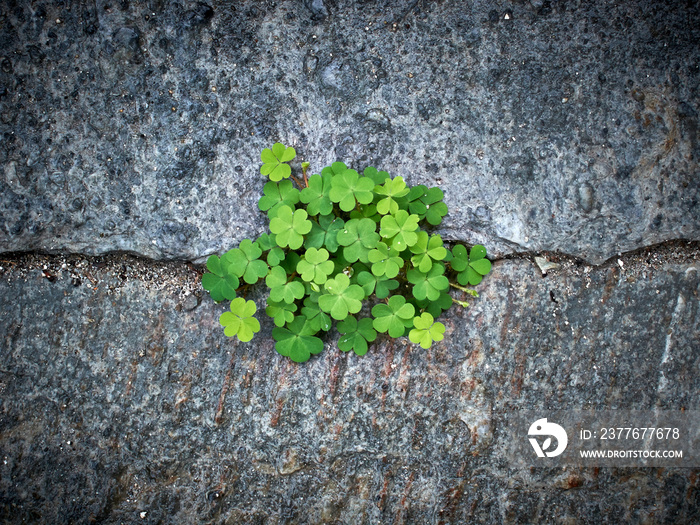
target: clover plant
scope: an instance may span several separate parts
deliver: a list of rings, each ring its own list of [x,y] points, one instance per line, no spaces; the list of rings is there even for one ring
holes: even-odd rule
[[[226,335],[247,343],[261,330],[255,302],[243,298],[249,287],[263,280],[269,289],[265,311],[275,324],[272,334],[277,352],[296,362],[304,362],[324,349],[323,332],[329,332],[337,320],[338,349],[364,356],[375,339],[383,337],[406,337],[426,350],[444,338],[445,326],[435,319],[455,303],[464,307],[469,303],[450,295],[450,288],[474,296],[478,294],[472,289],[492,270],[484,246],[477,245],[468,250],[462,244],[446,247],[441,236],[429,230],[439,225],[448,211],[442,190],[421,185],[409,187],[401,176],[392,178],[387,172],[368,166],[361,174],[342,162],[336,162],[307,178],[308,163],[302,163],[303,178],[295,177],[289,164],[296,156],[295,150],[280,143],[262,151],[260,173],[270,179],[263,186],[258,206],[269,217],[269,230],[254,240],[247,239],[221,256],[211,255],[201,282],[214,301],[230,301],[230,307],[219,319]]]

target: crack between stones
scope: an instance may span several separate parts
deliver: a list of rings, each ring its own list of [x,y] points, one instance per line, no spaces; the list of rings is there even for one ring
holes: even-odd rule
[[[156,260],[131,252],[112,252],[101,255],[90,255],[79,253],[49,253],[38,251],[8,252],[0,254],[0,277],[28,277],[32,271],[38,271],[50,281],[59,273],[66,272],[74,279],[89,278],[93,273],[112,274],[119,281],[137,280],[154,283],[163,288],[175,287],[181,292],[199,293],[199,281],[206,265],[186,260]],[[534,257],[544,257],[547,261],[560,265],[556,272],[565,273],[569,270],[587,268],[603,270],[613,267],[628,269],[649,265],[680,264],[689,264],[700,261],[700,241],[676,239],[622,253],[597,265],[589,263],[582,258],[559,252],[537,251],[518,252],[491,259],[494,264],[508,261],[525,262],[535,266]]]
[[[700,241],[681,239],[673,239],[630,250],[611,257],[599,264],[593,264],[580,257],[556,251],[525,251],[508,254],[491,260],[492,262],[514,260],[525,260],[534,261],[534,257],[543,257],[549,261],[557,263],[569,262],[579,267],[588,267],[598,269],[604,269],[615,265],[619,265],[618,261],[622,261],[624,265],[629,262],[634,262],[655,256],[658,262],[671,262],[686,263],[692,261],[700,261]]]

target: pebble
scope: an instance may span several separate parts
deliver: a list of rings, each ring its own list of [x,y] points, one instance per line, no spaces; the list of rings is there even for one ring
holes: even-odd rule
[[[594,191],[592,187],[589,183],[584,183],[579,186],[578,190],[579,198],[579,203],[582,210],[587,213],[591,211],[593,207],[594,199]]]
[[[535,257],[535,261],[541,271],[543,275],[546,275],[548,271],[558,269],[560,266],[560,264],[548,261],[546,258],[537,256],[539,257]]]

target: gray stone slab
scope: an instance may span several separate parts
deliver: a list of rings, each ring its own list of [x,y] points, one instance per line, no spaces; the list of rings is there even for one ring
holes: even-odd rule
[[[564,258],[545,277],[531,259],[500,260],[468,310],[454,308],[442,319],[447,328],[446,339],[426,352],[402,339],[377,342],[363,358],[337,351],[332,333],[323,354],[300,366],[274,353],[269,319],[254,341],[242,345],[226,338],[216,320],[225,307],[199,298],[198,269],[187,265],[155,264],[124,256],[101,259],[26,256],[0,262],[0,316],[0,514],[6,522],[101,523],[390,523],[692,522],[700,512],[697,469],[555,468],[512,469],[501,454],[499,413],[523,409],[700,409],[698,365],[700,342],[700,259],[697,246],[679,246],[622,257],[620,261],[594,268]],[[262,304],[260,288],[251,297]]]
[[[122,250],[154,258],[199,260],[265,230],[266,223],[255,207],[263,182],[257,173],[259,150],[278,140],[294,146],[315,171],[338,159],[360,168],[373,164],[416,183],[441,185],[451,212],[441,230],[445,238],[484,243],[493,255],[542,250],[558,251],[598,263],[618,253],[672,239],[700,239],[698,147],[699,28],[697,3],[669,2],[662,8],[649,1],[602,2],[498,1],[451,2],[245,1],[232,3],[102,2],[86,3],[2,2],[0,9],[0,250],[99,253]]]

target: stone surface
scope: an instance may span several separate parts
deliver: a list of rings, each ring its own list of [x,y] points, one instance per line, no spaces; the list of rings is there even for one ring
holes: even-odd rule
[[[618,523],[691,523],[700,513],[699,469],[625,469],[619,468],[513,469],[502,459],[498,413],[524,409],[699,409],[700,287],[700,247],[685,244],[627,256],[598,268],[552,256],[560,266],[543,277],[534,260],[519,258],[497,262],[469,310],[454,308],[444,319],[447,338],[426,352],[402,339],[377,342],[363,358],[338,352],[332,333],[323,354],[300,366],[274,353],[269,319],[256,339],[244,345],[225,338],[217,320],[225,306],[199,299],[198,269],[180,264],[155,264],[124,256],[103,258],[17,256],[1,262],[0,296],[6,306],[0,312],[0,515],[5,522],[99,523],[534,523],[553,522]]]
[[[524,251],[553,250],[599,263],[618,253],[672,239],[700,239],[698,140],[700,31],[698,2],[590,1],[356,2],[343,1],[139,2],[6,2],[0,4],[0,250],[99,253],[122,250],[154,258],[199,260],[265,230],[266,224],[255,205],[263,182],[257,173],[260,150],[278,140],[294,146],[315,170],[338,159],[361,169],[370,163],[415,183],[440,184],[451,211],[441,230],[445,238],[484,243],[495,256]]]
[[[700,409],[700,245],[671,239],[700,240],[698,117],[700,109],[700,8],[696,2],[500,0],[464,2],[264,1],[24,2],[0,1],[0,306],[0,522],[93,523],[456,523],[591,522],[692,523],[700,513],[700,470],[667,468],[514,468],[505,458],[503,415],[526,409]],[[450,213],[439,230],[445,239],[483,243],[497,260],[472,307],[445,315],[446,339],[426,352],[402,340],[377,342],[363,358],[340,353],[332,331],[323,354],[299,366],[274,352],[270,320],[261,315],[262,332],[249,344],[227,340],[217,320],[224,307],[202,296],[199,261],[267,229],[256,205],[264,181],[258,174],[260,150],[278,140],[293,146],[315,171],[338,159],[360,169],[373,164],[409,181],[443,187]],[[155,262],[125,254],[92,258],[67,254],[102,254],[117,251],[178,262]],[[263,287],[249,295],[263,306]],[[52,252],[51,256],[4,252]]]

